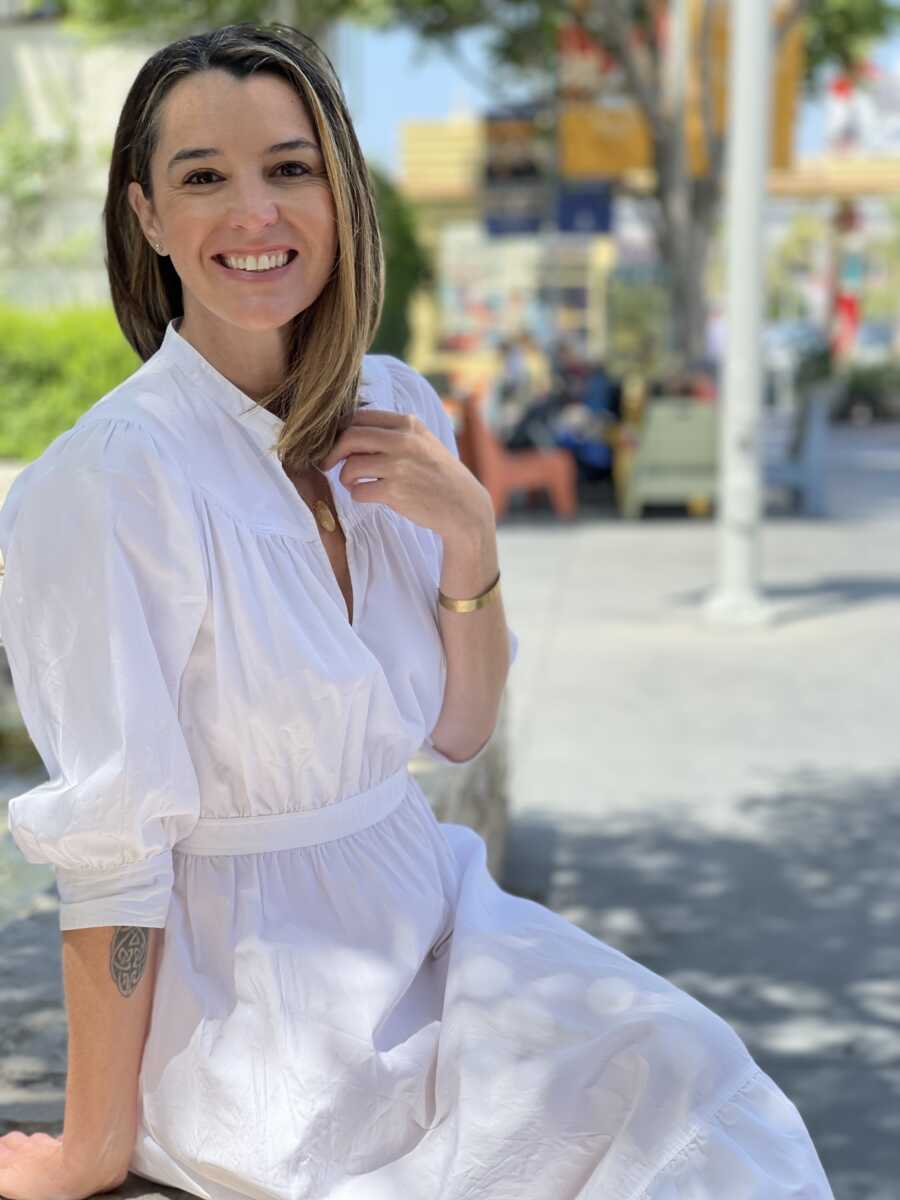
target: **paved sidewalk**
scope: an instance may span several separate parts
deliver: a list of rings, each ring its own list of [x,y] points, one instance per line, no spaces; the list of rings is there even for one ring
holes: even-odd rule
[[[898,733],[900,610],[900,426],[833,430],[829,472],[829,518],[814,521],[779,514],[773,503],[763,537],[763,583],[780,617],[769,631],[721,631],[704,626],[699,607],[715,573],[715,523],[659,514],[634,525],[586,512],[568,529],[547,513],[517,509],[499,528],[505,607],[521,646],[508,685],[514,808],[503,886],[533,896],[684,988],[734,1025],[761,1064],[799,1106],[839,1200],[900,1200],[900,739]]]

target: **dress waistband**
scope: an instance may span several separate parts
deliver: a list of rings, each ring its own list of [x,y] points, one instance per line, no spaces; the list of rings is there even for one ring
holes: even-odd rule
[[[191,834],[174,844],[173,851],[195,855],[234,855],[287,849],[330,841],[364,829],[378,822],[394,810],[406,795],[410,778],[408,768],[404,767],[371,788],[317,809],[247,817],[217,818],[200,818]]]

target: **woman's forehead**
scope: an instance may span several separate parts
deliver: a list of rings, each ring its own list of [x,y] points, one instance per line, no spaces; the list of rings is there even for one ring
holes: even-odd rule
[[[318,145],[318,139],[305,103],[288,81],[276,76],[259,74],[238,80],[222,70],[195,72],[179,81],[166,96],[161,107],[160,145],[174,152],[189,141],[192,145],[218,147],[225,152],[225,141],[234,146],[244,144],[265,149],[272,143],[303,137]],[[176,139],[179,147],[171,145]]]

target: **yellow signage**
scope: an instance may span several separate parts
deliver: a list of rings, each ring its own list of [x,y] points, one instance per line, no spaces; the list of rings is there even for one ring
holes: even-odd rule
[[[562,104],[559,116],[559,168],[562,179],[574,180],[615,177],[653,167],[653,148],[649,129],[641,109],[628,99],[617,97],[615,102],[568,101]],[[699,0],[693,0],[691,7],[691,61],[689,69],[685,125],[686,148],[690,172],[697,177],[709,171],[706,122],[716,137],[724,132],[728,117],[728,98],[730,6],[722,0],[711,9],[706,55],[702,25],[704,4]],[[772,74],[772,116],[771,167],[786,170],[793,162],[793,134],[797,100],[804,64],[804,35],[801,23],[797,23],[782,41]]]

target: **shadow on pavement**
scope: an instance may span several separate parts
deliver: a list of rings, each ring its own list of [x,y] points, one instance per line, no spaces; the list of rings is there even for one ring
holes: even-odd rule
[[[674,982],[732,1024],[759,1063],[799,1107],[839,1200],[895,1200],[900,1170],[900,922],[900,776],[825,775],[810,771],[777,781],[777,793],[745,796],[737,808],[758,822],[759,837],[731,837],[658,813],[652,818],[616,813],[591,819],[555,814],[552,822],[530,812],[511,819],[503,887],[539,900],[596,936]]]
[[[784,626],[813,620],[851,609],[882,602],[900,600],[900,574],[880,576],[827,576],[810,585],[765,585],[763,598],[777,609],[773,624]],[[708,589],[698,589],[667,596],[667,602],[682,608],[699,608],[708,597]]]

